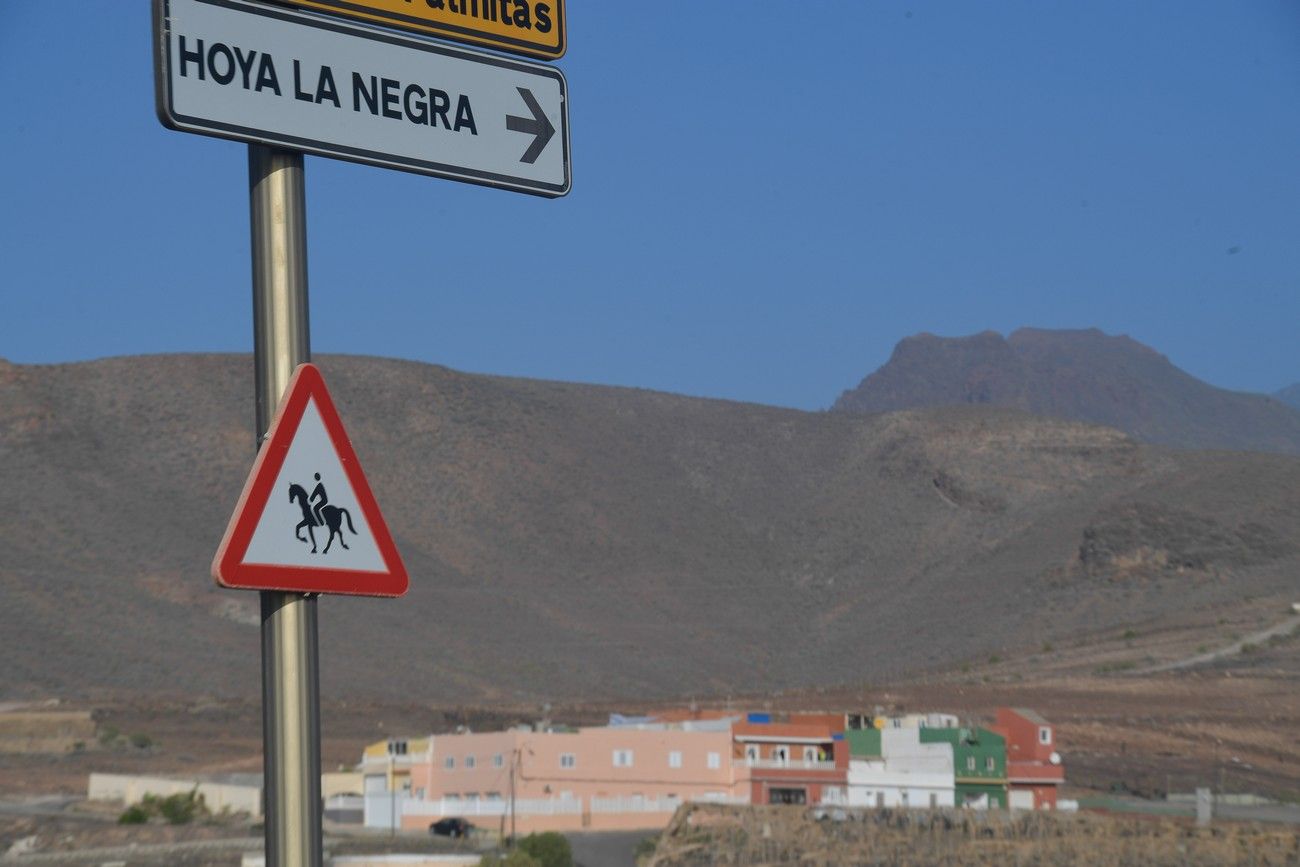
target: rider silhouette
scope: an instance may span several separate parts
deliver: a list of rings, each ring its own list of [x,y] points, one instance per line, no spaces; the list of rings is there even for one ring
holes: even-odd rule
[[[309,501],[315,501],[319,497],[319,502],[313,502],[312,509],[312,513],[316,521],[316,526],[321,526],[325,524],[322,513],[323,508],[328,504],[328,498],[319,473],[315,473],[314,477],[317,483],[310,495]]]

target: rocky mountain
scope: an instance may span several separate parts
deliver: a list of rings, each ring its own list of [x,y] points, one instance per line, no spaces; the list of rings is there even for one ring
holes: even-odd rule
[[[322,687],[328,696],[470,701],[711,695],[885,679],[1134,624],[1159,624],[1186,612],[1293,590],[1300,533],[1300,459],[1271,454],[1179,451],[1140,444],[1116,430],[982,405],[880,414],[812,413],[618,388],[469,375],[437,366],[373,358],[326,356],[319,361],[413,579],[403,600],[321,599]],[[0,648],[0,698],[135,692],[256,696],[260,687],[256,594],[215,588],[208,568],[253,457],[252,364],[248,356],[187,355],[125,358],[54,366],[0,365]]]
[[[1174,366],[1165,356],[1126,336],[1109,336],[1097,330],[1050,330],[1023,328],[1005,338],[992,331],[954,339],[922,334],[902,340],[888,362],[838,399],[832,410],[851,413],[869,413],[942,406],[983,405],[1013,408],[1038,415],[1111,426],[1146,442],[1189,448],[1249,450],[1300,454],[1300,411],[1275,397],[1228,391],[1210,386]]]
[[[1273,398],[1296,409],[1300,409],[1300,383],[1295,383],[1273,393]]]

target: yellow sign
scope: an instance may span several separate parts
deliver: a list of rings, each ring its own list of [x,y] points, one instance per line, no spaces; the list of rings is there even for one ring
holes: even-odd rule
[[[566,52],[564,0],[286,0],[292,4],[450,39],[544,59],[558,59]]]

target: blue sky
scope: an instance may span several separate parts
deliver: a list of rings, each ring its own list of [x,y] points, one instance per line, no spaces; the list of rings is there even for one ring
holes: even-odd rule
[[[1269,392],[1300,378],[1300,5],[1291,0],[1022,2],[573,2],[568,6],[570,51],[558,64],[569,79],[574,185],[567,199],[543,199],[318,158],[307,158],[313,350],[420,359],[471,371],[615,384],[819,409],[886,360],[896,340],[920,330],[955,336],[990,328],[1095,326],[1149,343],[1191,373],[1223,387]],[[0,3],[0,78],[6,94],[0,215],[0,357],[39,364],[138,353],[251,350],[246,146],[162,129],[154,115],[148,3],[142,0],[88,0],[82,4]]]

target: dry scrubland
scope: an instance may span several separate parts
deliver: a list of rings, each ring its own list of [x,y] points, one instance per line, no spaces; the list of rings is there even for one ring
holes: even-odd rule
[[[1232,865],[1291,865],[1300,863],[1300,835],[1289,829],[1243,825],[1219,825],[1203,829],[1184,823],[1113,818],[1108,816],[905,811],[836,811],[836,819],[817,818],[819,811],[793,807],[729,807],[689,805],[682,807],[657,842],[654,854],[642,860],[642,867],[730,867],[793,864],[815,867],[837,865],[890,865],[894,867],[976,867],[980,865],[1040,865],[1044,867],[1154,867],[1177,864],[1181,867],[1228,867]]]
[[[329,598],[319,606],[322,690],[340,698],[394,702],[416,696],[486,704],[721,696],[900,678],[1073,642],[1098,631],[1151,633],[1195,614],[1234,608],[1246,597],[1292,603],[1300,557],[1300,458],[1289,455],[1183,451],[1141,444],[1115,430],[979,405],[870,415],[806,412],[626,389],[468,375],[426,364],[325,355],[319,361],[412,576],[411,592],[399,602]],[[6,638],[0,700],[148,696],[160,691],[238,700],[259,694],[257,596],[216,589],[206,573],[252,459],[250,358],[187,354],[45,366],[0,364],[0,444],[8,509],[0,511],[0,633]],[[1096,664],[1146,664],[1142,657]]]

